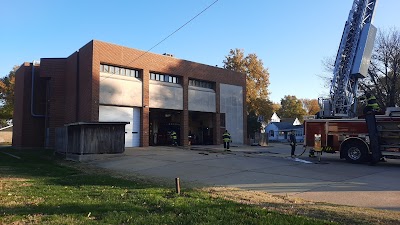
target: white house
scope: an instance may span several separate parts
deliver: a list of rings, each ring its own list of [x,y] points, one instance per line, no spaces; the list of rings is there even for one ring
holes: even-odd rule
[[[270,123],[271,122],[281,122],[281,120],[279,116],[274,112],[274,113],[271,117]]]
[[[302,123],[297,119],[299,118],[282,118],[282,119],[275,113],[274,113],[271,118],[271,122],[265,127],[265,131],[268,135],[268,140],[272,142],[287,142],[291,131],[294,130],[296,134],[296,138],[297,142],[303,142],[304,140],[304,134],[303,127]]]

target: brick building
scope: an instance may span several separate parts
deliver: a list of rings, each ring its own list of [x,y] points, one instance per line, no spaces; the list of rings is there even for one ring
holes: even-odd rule
[[[96,122],[111,121],[130,122],[125,129],[125,147],[157,145],[168,145],[168,132],[174,130],[178,135],[178,143],[183,146],[190,144],[220,144],[223,130],[228,129],[232,135],[233,143],[244,144],[246,137],[246,118],[245,103],[246,79],[244,74],[206,65],[175,58],[170,55],[161,55],[142,51],[99,41],[93,40],[66,58],[42,58],[39,63],[25,63],[16,71],[13,147],[55,147],[55,129],[71,123],[80,122]]]

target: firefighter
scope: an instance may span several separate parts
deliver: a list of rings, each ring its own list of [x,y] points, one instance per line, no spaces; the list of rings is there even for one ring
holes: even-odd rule
[[[292,130],[289,136],[289,139],[291,147],[291,157],[295,157],[295,156],[294,152],[295,154],[296,140],[295,132],[296,131]]]
[[[176,132],[172,130],[170,133],[170,137],[172,141],[172,145],[174,146],[178,146],[177,141],[177,136]]]
[[[365,96],[366,97],[362,97],[361,100],[365,100],[366,102],[366,106],[364,108],[363,113],[366,114],[370,112],[379,112],[381,110],[377,102],[377,100],[375,96],[368,92],[367,92]]]
[[[232,142],[230,133],[226,130],[225,129],[225,133],[224,131],[222,138],[224,143],[224,150],[228,150],[229,151],[230,146],[230,142]]]

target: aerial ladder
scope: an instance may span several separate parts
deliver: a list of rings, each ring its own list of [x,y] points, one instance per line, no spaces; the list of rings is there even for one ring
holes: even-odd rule
[[[319,114],[319,118],[352,118],[356,116],[357,101],[358,80],[364,78],[368,75],[368,71],[377,29],[372,25],[375,10],[378,0],[354,0],[348,19],[346,22],[337,54],[334,67],[333,76],[330,88],[330,98],[320,99],[321,110]]]
[[[304,147],[311,147],[310,156],[313,156],[316,151],[320,157],[323,152],[340,152],[340,157],[355,163],[367,161],[375,163],[382,159],[382,157],[400,158],[400,124],[399,109],[395,109],[387,110],[385,115],[380,115],[376,118],[374,112],[368,112],[364,115],[364,119],[357,118],[357,102],[358,82],[367,76],[377,30],[372,24],[376,7],[378,0],[354,0],[347,20],[344,29],[334,65],[333,78],[331,82],[330,93],[329,98],[319,98],[320,102],[321,110],[318,114],[318,119],[314,120],[306,120],[304,124],[305,140]]]

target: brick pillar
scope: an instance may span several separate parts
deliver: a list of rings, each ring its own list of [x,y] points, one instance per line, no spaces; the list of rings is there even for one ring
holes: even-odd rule
[[[220,84],[218,81],[216,84],[215,82],[215,86],[216,100],[215,98],[216,106],[216,112],[217,113],[213,114],[213,122],[215,129],[214,127],[215,132],[214,130],[213,144],[222,144],[222,136],[220,124]]]
[[[141,120],[140,146],[144,147],[148,147],[149,145],[149,71],[147,70],[142,70],[142,99]]]
[[[183,95],[183,110],[181,114],[180,129],[180,142],[182,146],[187,147],[189,139],[188,140],[189,130],[189,121],[188,102],[188,77],[182,77]]]
[[[214,127],[213,138],[213,143],[214,145],[218,145],[222,143],[222,137],[220,126],[220,113],[215,113],[211,116],[213,116],[213,123]]]
[[[248,144],[249,143],[247,133],[247,112],[246,95],[246,86],[244,86],[243,89],[243,142],[244,144]]]

